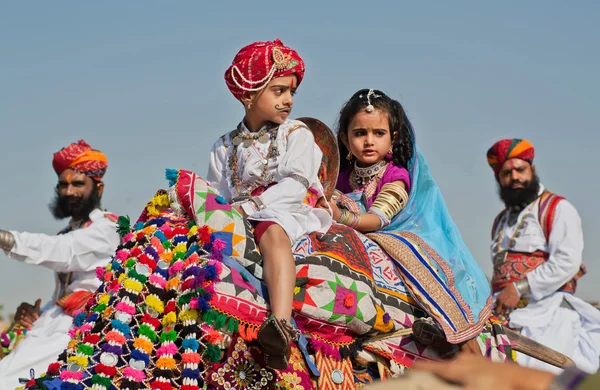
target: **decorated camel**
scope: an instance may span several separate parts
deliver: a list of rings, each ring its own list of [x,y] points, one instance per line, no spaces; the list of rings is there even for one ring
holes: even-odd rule
[[[559,366],[569,364],[568,359],[529,341],[489,320],[489,310],[476,318],[470,313],[461,312],[459,301],[454,312],[437,305],[436,301],[424,302],[417,286],[427,289],[426,281],[434,277],[411,251],[392,258],[374,236],[366,236],[344,225],[334,224],[327,233],[306,235],[293,245],[297,277],[293,306],[293,326],[299,331],[292,344],[290,364],[286,370],[275,370],[265,365],[263,353],[256,340],[258,331],[269,311],[269,296],[262,282],[261,256],[254,239],[252,225],[244,218],[202,178],[186,170],[167,170],[168,189],[158,191],[134,223],[123,217],[119,218],[119,229],[123,239],[111,263],[96,273],[102,284],[75,319],[68,347],[41,377],[28,381],[27,389],[182,389],[355,389],[375,381],[399,376],[418,359],[435,360],[454,357],[465,339],[476,339],[482,354],[495,361],[511,360],[512,346]],[[325,124],[310,118],[301,118],[312,130],[325,155],[319,175],[330,197],[338,174],[338,156],[334,138]],[[442,284],[451,284],[452,276],[443,270],[436,275],[442,285],[440,294],[446,294]],[[426,244],[406,234],[407,248],[414,242],[426,250]],[[435,262],[435,257],[425,257],[426,262]]]

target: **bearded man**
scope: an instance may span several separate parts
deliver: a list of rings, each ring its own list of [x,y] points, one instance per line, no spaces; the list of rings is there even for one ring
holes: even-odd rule
[[[534,163],[534,148],[528,140],[514,139],[505,139],[494,144],[487,153],[488,162],[494,171],[500,196],[506,207],[496,218],[493,225],[491,252],[494,269],[492,288],[496,298],[495,313],[507,321],[509,327],[520,330],[522,334],[572,358],[580,369],[593,373],[598,369],[600,349],[600,312],[584,301],[574,296],[578,279],[586,272],[582,261],[583,239],[581,220],[575,207],[565,199],[547,190],[539,181]],[[558,369],[529,357],[518,354],[516,359],[521,365],[557,372]]]
[[[119,237],[116,231],[116,216],[101,210],[101,199],[104,188],[102,180],[107,168],[107,160],[104,154],[92,148],[81,139],[54,154],[53,167],[58,176],[54,199],[50,206],[50,210],[56,219],[70,218],[68,225],[56,236],[34,233],[0,230],[0,248],[4,250],[8,257],[29,264],[44,266],[56,272],[56,288],[53,296],[40,311],[40,299],[33,305],[24,303],[18,308],[14,321],[25,327],[31,327],[24,338],[0,363],[0,389],[10,389],[19,386],[19,378],[29,378],[31,368],[38,374],[45,372],[48,366],[67,346],[69,339],[68,331],[73,321],[73,315],[84,307],[87,301],[100,284],[95,272],[97,267],[105,267],[119,244]],[[25,280],[22,288],[30,288]]]

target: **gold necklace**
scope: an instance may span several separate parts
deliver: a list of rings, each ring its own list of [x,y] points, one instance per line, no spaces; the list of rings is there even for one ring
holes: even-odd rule
[[[385,173],[390,162],[385,162],[382,164],[380,162],[373,165],[376,166],[375,173],[368,182],[363,181],[358,178],[356,166],[354,168],[351,173],[350,178],[350,185],[353,191],[359,190],[359,189],[363,191],[363,197],[366,201],[372,197],[376,190],[379,182]],[[362,167],[361,170],[365,170]],[[374,167],[372,166],[367,168]]]

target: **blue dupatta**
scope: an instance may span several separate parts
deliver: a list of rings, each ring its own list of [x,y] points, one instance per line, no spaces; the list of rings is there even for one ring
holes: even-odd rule
[[[405,117],[413,144],[413,156],[407,167],[411,180],[409,199],[403,210],[382,230],[367,235],[381,246],[395,262],[399,269],[406,285],[415,299],[442,327],[449,342],[456,343],[465,341],[480,333],[491,314],[491,292],[488,280],[465,244],[456,225],[450,215],[440,190],[432,176],[425,158],[417,146],[413,128],[409,120]],[[362,198],[361,193],[347,194],[356,200],[356,196]]]

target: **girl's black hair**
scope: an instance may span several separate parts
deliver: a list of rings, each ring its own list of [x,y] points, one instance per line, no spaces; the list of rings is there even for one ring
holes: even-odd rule
[[[370,102],[373,107],[387,113],[392,141],[392,158],[394,165],[406,168],[409,161],[413,155],[413,146],[408,125],[408,120],[402,105],[379,90],[373,90],[373,94],[370,97]],[[348,148],[343,144],[341,136],[348,133],[348,128],[355,115],[365,108],[368,104],[367,95],[370,89],[361,89],[354,94],[344,105],[340,111],[340,115],[338,121],[337,138],[340,155],[340,170],[346,169],[347,167],[352,166],[353,162],[345,159],[349,152]]]

